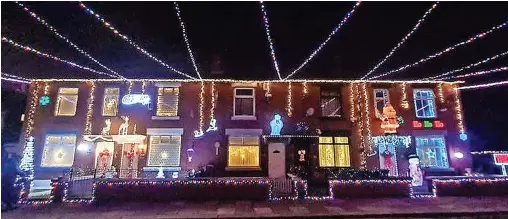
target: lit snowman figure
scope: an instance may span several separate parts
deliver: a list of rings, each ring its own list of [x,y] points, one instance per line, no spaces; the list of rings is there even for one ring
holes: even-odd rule
[[[422,173],[420,166],[420,161],[417,155],[413,154],[412,154],[408,156],[409,160],[409,175],[412,179],[411,185],[414,186],[422,186],[423,182],[423,178]]]

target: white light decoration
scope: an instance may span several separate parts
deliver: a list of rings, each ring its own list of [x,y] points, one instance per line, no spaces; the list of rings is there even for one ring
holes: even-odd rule
[[[482,38],[489,34],[506,26],[508,26],[508,22],[504,22],[504,23],[493,27],[487,31],[477,34],[469,39],[456,44],[445,49],[439,52],[437,52],[425,58],[423,58],[416,62],[402,66],[396,69],[386,72],[374,77],[370,77],[369,80],[375,79],[378,78],[389,75],[393,73],[401,71],[408,68],[414,67],[427,61],[440,56],[454,50],[458,47],[469,44],[470,43]]]
[[[305,97],[308,93],[309,93],[308,88],[307,82],[303,82],[302,85],[303,92],[302,90],[302,92]]]
[[[422,79],[424,80],[435,79],[452,74],[456,72],[458,72],[466,70],[472,67],[479,66],[477,65],[483,64],[496,59],[504,56],[508,54],[508,51],[506,51],[502,53],[488,58],[483,60],[476,63],[465,66],[458,69],[453,70],[430,77]]]
[[[92,122],[93,110],[95,95],[95,89],[96,87],[95,82],[90,82],[91,85],[90,90],[87,108],[86,120],[84,132],[83,131],[84,135],[90,135],[92,131]]]
[[[389,135],[385,136],[376,136],[372,137],[372,142],[375,144],[395,145],[403,145],[407,148],[409,148],[409,146],[411,143],[411,136],[402,136],[392,135]]]
[[[358,136],[360,136],[360,141],[361,139],[360,145],[360,149],[362,153],[361,156],[361,163],[360,168],[362,169],[366,169],[367,167],[366,155],[365,148],[365,140],[363,132],[364,130],[363,125],[363,121],[361,120],[359,120],[358,125]],[[360,101],[361,98],[359,86],[358,84],[355,84],[355,89],[354,87],[356,94],[356,98],[358,101],[356,105],[356,109],[359,115],[359,119],[363,119],[364,115],[361,114]]]
[[[292,84],[290,81],[288,84],[288,89],[287,104],[286,108],[288,117],[292,117],[292,113],[293,109],[292,104]]]
[[[216,97],[215,86],[215,82],[211,82],[211,99],[210,118],[210,125],[206,131],[206,132],[215,131],[218,129],[217,126],[215,116],[215,107]]]
[[[157,58],[153,55],[141,47],[136,43],[130,39],[125,35],[119,32],[111,23],[106,21],[102,16],[95,12],[84,4],[83,2],[80,2],[79,5],[82,8],[89,14],[104,25],[104,27],[110,30],[114,35],[123,40],[140,52],[158,63],[163,66],[181,75],[191,79],[198,79],[194,77],[193,77],[174,68]]]
[[[270,27],[267,13],[265,7],[264,2],[262,1],[260,1],[261,10],[263,14],[263,21],[267,38],[269,44],[270,52],[275,69],[279,79],[282,80],[282,77],[280,73],[279,66],[277,61],[276,56],[274,45],[270,32]]]
[[[331,39],[340,29],[347,21],[353,14],[357,8],[358,7],[360,6],[362,2],[358,1],[353,7],[333,30],[328,36],[311,54],[301,65],[294,70],[286,77],[282,80],[287,80],[295,74],[300,70],[307,65],[307,63],[313,59],[317,54]]]
[[[443,89],[442,83],[438,83],[440,84],[437,84],[438,91],[438,95],[440,103],[444,103],[445,102],[444,98]]]
[[[200,79],[202,79],[192,51],[191,48],[190,42],[189,42],[186,30],[186,27],[184,22],[181,16],[181,12],[178,3],[175,1],[174,3],[176,12],[180,25],[180,26],[182,29],[182,33],[188,52],[189,56],[191,60],[195,71],[199,78]]]
[[[1,80],[3,80],[13,82],[21,83],[26,84],[30,84],[30,81],[23,80],[11,78],[3,76],[2,78],[1,76]]]
[[[402,94],[400,106],[405,109],[408,109],[409,108],[409,104],[407,100],[407,92],[406,94],[407,83],[405,82],[404,81],[401,85],[402,89],[401,94]]]
[[[23,77],[10,74],[2,72],[1,71],[1,75],[5,77],[9,77],[13,79],[16,79],[28,82],[30,82],[30,79]]]
[[[113,74],[118,77],[121,78],[126,79],[123,76],[111,69],[107,67],[94,58],[89,54],[80,48],[66,37],[60,34],[55,27],[54,27],[48,23],[42,18],[38,15],[29,9],[24,5],[22,3],[16,2],[15,3],[17,4],[26,12],[32,17],[40,23],[46,27],[55,35],[59,38],[67,43],[73,48],[77,51],[85,56],[100,66]]]
[[[194,137],[198,138],[204,135],[203,129],[204,123],[204,111],[203,113],[204,107],[204,101],[205,85],[203,81],[201,81],[200,84],[201,85],[200,94],[199,99],[200,97],[199,110],[199,119],[198,130],[195,130],[194,133]]]
[[[467,141],[467,135],[464,133],[466,132],[465,130],[462,113],[462,108],[460,100],[459,91],[458,89],[454,89],[455,93],[455,108],[456,118],[458,122],[457,126],[459,131],[461,140],[465,141],[466,139]],[[463,136],[466,136],[465,140],[464,138],[463,140]]]
[[[150,104],[151,100],[150,96],[147,94],[126,94],[122,99],[122,104],[127,105],[139,104],[146,105]]]
[[[28,109],[28,113],[25,132],[25,138],[24,144],[25,146],[23,150],[23,156],[20,165],[20,169],[29,172],[27,176],[31,181],[34,176],[34,138],[32,134],[34,127],[35,122],[34,117],[36,113],[37,106],[37,102],[39,98],[39,93],[40,85],[39,83],[35,83],[32,90],[30,94],[30,104]]]
[[[31,47],[22,45],[9,39],[5,37],[2,37],[2,42],[5,42],[10,44],[25,51],[28,51],[33,53],[41,57],[43,57],[67,64],[73,67],[75,67],[92,72],[97,74],[104,75],[114,78],[117,78],[117,76],[107,73],[96,70],[88,67],[82,66],[71,61],[66,60],[40,51]]]
[[[355,112],[354,99],[355,99],[354,94],[354,85],[355,84],[351,83],[349,85],[349,91],[350,99],[349,97],[350,107],[350,118],[351,122],[355,122],[356,120],[355,116]]]
[[[81,143],[77,146],[77,150],[82,152],[86,152],[89,151],[90,147],[89,143],[83,142]]]
[[[455,152],[454,155],[455,158],[460,159],[464,158],[464,154],[461,152]]]
[[[469,86],[465,86],[457,88],[455,89],[458,90],[466,90],[470,89],[487,88],[497,86],[504,85],[508,85],[508,80],[506,81],[494,82],[490,83],[474,85]]]
[[[368,148],[367,152],[368,152],[367,156],[372,155],[373,155],[372,152],[376,152],[373,149],[372,144],[370,143],[372,135],[370,126],[369,103],[367,88],[367,83],[363,83],[362,86],[363,95],[364,99],[364,103],[363,107],[365,111],[364,117],[365,125],[367,132],[367,141],[364,142],[368,145],[367,150]]]
[[[455,76],[443,77],[440,79],[445,80],[460,78],[467,78],[475,76],[479,76],[488,74],[493,73],[504,71],[508,71],[508,66],[504,66],[506,67],[501,67],[493,69],[481,71],[468,73],[467,74],[457,75]]]
[[[392,49],[386,57],[382,60],[367,73],[360,79],[364,79],[374,72],[376,70],[394,54],[397,49],[405,43],[420,26],[424,21],[427,16],[432,12],[432,10],[436,8],[439,2],[436,2],[424,13],[423,17],[419,19],[417,23],[409,33],[393,48]]]
[[[271,133],[270,135],[273,136],[275,136],[282,135],[280,134],[283,127],[283,123],[279,114],[275,114],[273,120],[270,121]]]

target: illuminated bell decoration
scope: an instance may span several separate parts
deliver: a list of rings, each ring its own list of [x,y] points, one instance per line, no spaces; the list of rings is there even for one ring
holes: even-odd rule
[[[41,96],[39,100],[39,104],[44,107],[49,105],[50,103],[50,97],[47,95],[43,95],[45,96]]]
[[[399,126],[399,124],[397,120],[397,117],[395,109],[388,103],[383,108],[383,112],[382,116],[383,122],[382,121],[381,127],[384,131],[384,133],[388,134],[392,134],[397,133],[397,130],[396,130]]]
[[[274,118],[270,123],[271,130],[271,134],[269,135],[280,135],[281,130],[283,127],[283,123],[279,114],[275,114],[274,117]]]

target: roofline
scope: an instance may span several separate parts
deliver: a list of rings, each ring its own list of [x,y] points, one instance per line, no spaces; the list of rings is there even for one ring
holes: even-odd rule
[[[247,80],[225,79],[204,79],[200,80],[186,79],[148,79],[150,78],[142,79],[61,79],[52,78],[48,79],[31,79],[31,81],[36,82],[51,82],[55,81],[64,82],[81,82],[85,81],[104,82],[140,82],[144,81],[157,82],[202,82],[200,81],[208,82],[231,83],[288,83],[290,82],[301,83],[305,82],[310,83],[399,83],[422,84],[434,84],[438,83],[457,84],[465,83],[465,81],[454,81],[428,80],[352,80],[330,79],[302,79],[280,80]]]

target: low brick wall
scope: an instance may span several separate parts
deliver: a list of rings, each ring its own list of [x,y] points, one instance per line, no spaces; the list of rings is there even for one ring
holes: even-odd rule
[[[335,199],[338,198],[366,198],[389,197],[410,197],[410,180],[406,178],[401,178],[399,179],[371,180],[329,180],[330,190],[331,193],[330,196]]]
[[[497,178],[468,178],[446,179],[436,179],[432,180],[434,191],[438,197],[447,196],[508,196],[508,177],[501,177]]]
[[[270,181],[263,179],[261,180],[197,180],[175,181],[169,181],[155,180],[151,181],[141,180],[117,181],[101,181],[97,183],[95,191],[95,200],[99,202],[108,201],[164,201],[187,200],[268,200],[270,197]]]

